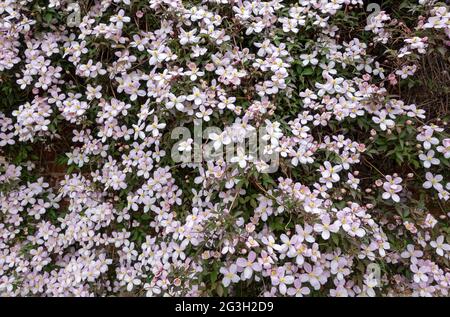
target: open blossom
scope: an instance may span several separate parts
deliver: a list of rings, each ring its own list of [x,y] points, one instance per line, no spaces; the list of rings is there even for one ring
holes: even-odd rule
[[[446,159],[450,158],[450,139],[446,139],[442,140],[442,146],[438,146],[437,149],[437,151],[442,153]]]
[[[439,144],[439,140],[435,137],[433,135],[433,130],[431,129],[425,129],[423,132],[417,135],[417,140],[421,142],[423,142],[424,149],[428,150],[430,149],[432,145],[436,145]]]
[[[199,37],[196,36],[197,30],[198,29],[193,29],[189,31],[185,31],[182,29],[180,29],[181,33],[180,34],[180,44],[182,45],[196,43],[199,41]]]
[[[414,276],[413,278],[416,283],[427,282],[429,278],[427,274],[427,273],[431,272],[430,271],[429,267],[425,266],[420,266],[420,267],[415,264],[412,264],[411,266],[411,270],[414,274]]]
[[[237,156],[232,157],[230,161],[232,163],[236,163],[240,166],[238,167],[244,168],[247,166],[247,162],[252,160],[254,158],[250,155],[245,154],[245,150],[243,148],[239,147],[237,150]]]
[[[231,282],[236,283],[240,280],[239,276],[236,274],[237,270],[237,266],[234,264],[233,264],[228,268],[221,268],[220,271],[224,276],[222,282],[225,287],[229,286]]]
[[[166,125],[165,123],[160,123],[159,124],[158,119],[155,115],[154,118],[154,120],[152,124],[148,125],[145,130],[145,131],[150,132],[152,133],[153,137],[157,137],[160,133],[159,130],[164,129]]]
[[[436,253],[441,256],[444,256],[444,252],[446,252],[450,251],[450,244],[444,243],[444,237],[445,236],[441,235],[434,241],[431,241],[430,244],[432,247],[436,249]]]
[[[190,138],[185,141],[181,142],[180,143],[178,147],[178,151],[184,152],[188,152],[192,150],[192,147],[193,139]]]
[[[423,187],[427,189],[432,188],[436,189],[437,191],[441,191],[443,188],[441,181],[443,180],[443,176],[441,175],[434,175],[430,172],[427,172],[425,175],[426,180],[423,184]]]
[[[440,161],[440,160],[434,157],[435,153],[433,150],[429,150],[426,154],[421,154],[419,155],[419,159],[423,161],[423,166],[426,168],[430,168],[432,164],[433,165],[439,165]]]
[[[340,165],[332,166],[330,162],[326,161],[324,163],[324,167],[322,173],[322,175],[325,179],[330,178],[334,181],[339,181],[340,179],[340,177],[338,173],[342,170],[342,166]]]
[[[383,188],[385,191],[382,195],[382,199],[387,199],[391,198],[394,202],[399,202],[401,197],[397,194],[402,191],[403,187],[400,185],[402,181],[402,179],[398,177],[393,178],[392,176],[388,175],[387,174],[386,179],[387,181],[383,183]]]
[[[289,287],[287,291],[287,294],[291,296],[302,297],[310,294],[310,292],[311,292],[309,288],[302,285],[302,283],[300,279],[295,279],[293,285],[293,287]]]
[[[413,263],[417,261],[417,259],[423,256],[423,252],[419,250],[415,250],[415,249],[414,245],[410,244],[408,244],[406,250],[401,253],[401,257],[404,258],[410,258],[411,262]]]
[[[255,252],[251,251],[249,254],[247,259],[243,258],[238,258],[236,262],[237,266],[244,270],[243,271],[242,275],[243,279],[249,279],[253,276],[253,272],[257,272],[261,271],[262,268],[260,263],[256,260],[256,256],[257,256]]]
[[[322,238],[325,240],[329,239],[330,235],[330,233],[337,233],[340,227],[340,222],[336,220],[331,224],[330,216],[326,215],[322,217],[322,221],[321,225],[320,223],[315,224],[314,229],[316,232],[321,233]]]
[[[294,281],[294,277],[290,275],[286,275],[285,268],[283,267],[279,267],[274,274],[271,275],[272,284],[279,287],[280,293],[284,295],[287,291],[287,285],[291,285]]]
[[[174,106],[177,110],[182,111],[184,110],[184,104],[183,104],[186,99],[186,96],[182,95],[183,96],[176,96],[173,94],[171,94],[170,93],[168,103],[167,101],[166,106],[168,109],[172,109]]]
[[[162,45],[158,48],[149,50],[148,51],[150,55],[149,64],[153,66],[153,65],[157,65],[157,64],[162,62],[168,58],[168,56],[166,52],[165,54],[165,49]]]
[[[124,10],[120,10],[117,15],[111,17],[110,20],[112,22],[116,24],[117,28],[122,29],[124,24],[131,21],[130,17],[125,16],[125,12]]]
[[[387,113],[384,111],[383,111],[379,113],[378,116],[373,117],[373,121],[378,124],[379,124],[381,130],[384,131],[389,128],[391,128],[395,126],[395,122],[392,120],[387,118]]]

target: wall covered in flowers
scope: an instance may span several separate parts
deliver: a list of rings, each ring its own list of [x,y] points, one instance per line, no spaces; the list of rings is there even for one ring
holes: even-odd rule
[[[450,287],[450,126],[450,6],[434,0],[364,2],[360,0],[137,0],[0,0],[0,296],[448,296]]]

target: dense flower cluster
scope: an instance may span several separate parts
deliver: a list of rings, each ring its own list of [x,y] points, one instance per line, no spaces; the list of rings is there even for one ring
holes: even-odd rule
[[[79,1],[78,11],[69,11],[70,0],[0,0],[0,85],[4,85],[0,111],[0,294],[6,296],[106,296],[110,295],[163,296],[249,295],[268,296],[370,296],[387,295],[448,296],[450,288],[450,212],[450,136],[446,119],[429,118],[420,104],[408,104],[390,92],[413,77],[420,69],[419,59],[432,47],[447,48],[450,44],[450,8],[434,0],[415,2],[415,26],[407,25],[384,10],[367,19],[362,0],[235,1],[223,0],[184,1],[178,0],[109,0]],[[197,151],[193,137],[177,143],[169,135],[178,125],[193,129],[198,125],[222,129],[202,136],[201,155],[209,143],[215,150],[235,144],[237,150],[227,159],[174,162],[170,155],[173,150],[187,154]],[[262,131],[262,156],[279,157],[277,171],[268,173],[270,162],[240,146],[256,130]],[[42,161],[42,150],[56,152],[58,164],[64,167],[63,175],[53,183]],[[68,15],[79,14],[79,25],[67,25]],[[363,27],[358,29],[349,25],[356,18]]]

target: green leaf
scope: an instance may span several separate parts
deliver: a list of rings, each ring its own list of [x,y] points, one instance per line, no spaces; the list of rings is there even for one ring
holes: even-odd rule
[[[44,19],[47,23],[50,23],[52,21],[53,15],[51,12],[47,12],[46,14],[45,12]]]
[[[314,69],[310,67],[308,67],[304,69],[303,70],[301,74],[301,75],[305,76],[309,76],[313,74],[314,74]]]
[[[213,284],[217,281],[218,271],[214,270],[213,270],[210,275],[210,279],[212,284]]]
[[[332,234],[331,237],[333,241],[336,245],[339,245],[339,236],[335,234]]]
[[[216,290],[217,294],[221,297],[224,296],[224,289],[221,283],[217,284]]]

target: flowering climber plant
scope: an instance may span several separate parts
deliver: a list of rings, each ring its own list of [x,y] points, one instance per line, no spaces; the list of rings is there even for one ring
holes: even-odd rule
[[[432,58],[449,67],[450,6],[435,0],[391,1],[368,18],[363,0],[212,0],[192,1],[170,0],[106,0],[78,1],[76,7],[71,0],[0,0],[0,296],[429,296],[449,296],[450,284],[450,139],[448,104],[439,111],[437,101],[424,102],[412,92],[427,80],[438,85],[440,100],[448,100],[448,83],[440,86],[424,63]]]

